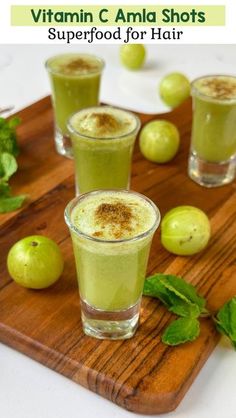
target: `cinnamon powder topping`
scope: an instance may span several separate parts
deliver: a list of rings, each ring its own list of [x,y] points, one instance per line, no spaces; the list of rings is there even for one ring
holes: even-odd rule
[[[96,128],[99,129],[100,133],[103,131],[106,132],[110,132],[115,131],[120,128],[120,124],[119,123],[111,114],[98,112],[99,113],[92,113],[91,117],[95,120]]]
[[[97,231],[93,233],[92,236],[97,237],[98,237],[98,238],[103,236],[103,235],[102,231]]]
[[[100,204],[96,210],[95,215],[96,220],[102,227],[108,224],[113,224],[113,233],[116,239],[118,239],[122,236],[122,232],[125,228],[125,230],[131,231],[131,227],[132,213],[131,208],[126,205],[119,202],[115,203],[104,203]]]
[[[98,69],[98,66],[94,64],[93,64],[87,60],[85,60],[81,58],[78,58],[71,60],[69,63],[63,64],[60,66],[63,73],[68,75],[72,75],[77,72],[95,71],[96,70]]]
[[[209,89],[209,92],[212,97],[220,99],[226,99],[235,98],[236,96],[236,82],[233,82],[227,79],[217,78],[211,78],[202,81],[201,86]]]

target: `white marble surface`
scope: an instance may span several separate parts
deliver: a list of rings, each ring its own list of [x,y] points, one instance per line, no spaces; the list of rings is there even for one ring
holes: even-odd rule
[[[0,46],[0,107],[14,105],[16,111],[49,93],[49,86],[46,74],[42,64],[48,56],[63,51],[85,50],[103,56],[107,62],[103,81],[101,98],[105,102],[151,113],[162,112],[167,110],[160,101],[156,92],[157,85],[162,75],[172,70],[183,71],[191,78],[208,73],[221,73],[234,74],[236,66],[235,46],[194,46],[153,46],[148,48],[148,60],[145,69],[136,73],[130,73],[119,66],[117,47],[108,46],[80,46],[74,47],[11,45],[13,46]],[[126,418],[134,416],[143,417],[128,412],[107,401],[9,348],[0,344],[0,418],[7,418],[90,418],[94,416],[98,418]],[[216,349],[195,381],[177,410],[172,413],[165,415],[169,418],[236,418],[235,396],[236,354],[223,339]]]

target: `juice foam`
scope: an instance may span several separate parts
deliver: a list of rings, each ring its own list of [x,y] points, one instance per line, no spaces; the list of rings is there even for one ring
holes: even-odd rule
[[[85,109],[76,114],[72,117],[70,122],[73,129],[79,134],[84,135],[90,137],[106,139],[107,138],[114,138],[123,136],[128,134],[135,130],[137,123],[136,119],[133,114],[119,109],[106,106],[99,106],[101,107],[96,107]]]
[[[155,206],[153,206],[147,201],[138,195],[133,194],[131,195],[122,191],[106,191],[95,193],[83,198],[72,211],[71,218],[73,224],[79,231],[88,236],[101,240],[112,240],[132,239],[148,231],[154,226],[156,219],[156,213]]]
[[[199,93],[214,99],[221,100],[225,100],[236,99],[236,77],[228,76],[209,76],[198,79],[194,82],[194,88],[196,88]]]

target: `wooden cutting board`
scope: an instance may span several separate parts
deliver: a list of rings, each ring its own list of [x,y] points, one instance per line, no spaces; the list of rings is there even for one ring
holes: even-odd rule
[[[73,162],[56,154],[53,142],[53,116],[49,97],[19,112],[23,124],[19,128],[21,152],[19,159],[19,170],[12,182],[14,193],[26,193],[30,196],[27,203],[20,211],[0,216],[0,341],[10,346],[128,410],[146,414],[154,414],[170,411],[176,408],[215,346],[219,338],[211,321],[207,319],[201,320],[201,334],[197,341],[174,348],[168,347],[161,343],[160,337],[171,316],[160,303],[150,298],[143,297],[140,326],[134,338],[124,341],[97,340],[86,336],[82,333],[75,269],[70,238],[63,216],[65,206],[74,195]],[[173,273],[184,277],[198,287],[200,293],[208,298],[210,309],[216,309],[236,293],[236,266],[235,262],[236,246],[236,202],[235,183],[221,188],[211,190],[202,188],[191,181],[187,175],[187,161],[191,124],[191,104],[189,100],[179,108],[163,116],[176,124],[181,131],[181,145],[179,153],[173,161],[165,165],[157,165],[149,162],[142,157],[137,146],[135,151],[132,172],[132,189],[145,194],[157,204],[163,214],[174,206],[190,204],[197,206],[207,212],[211,220],[213,235],[207,250],[193,257],[175,257],[161,247],[159,230],[155,235],[148,267],[148,274],[159,272]],[[65,260],[65,268],[62,278],[51,288],[41,291],[26,290],[12,282],[6,270],[6,256],[13,243],[30,234],[43,234],[55,240],[61,247]],[[140,115],[143,122],[153,119],[155,115]]]

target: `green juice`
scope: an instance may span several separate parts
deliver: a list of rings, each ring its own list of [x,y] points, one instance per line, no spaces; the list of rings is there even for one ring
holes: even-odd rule
[[[219,163],[226,162],[230,159],[235,156],[236,152],[236,78],[228,76],[211,76],[198,79],[193,84],[194,107],[192,133],[192,151],[201,159],[211,163]]]
[[[52,97],[55,119],[55,137],[56,149],[60,154],[72,157],[71,143],[68,135],[67,124],[69,116],[79,110],[91,106],[99,105],[99,92],[101,75],[104,65],[102,60],[92,55],[84,54],[62,54],[51,58],[46,62],[46,66],[50,80],[52,92]]]
[[[46,66],[49,74],[51,85],[56,124],[63,135],[67,135],[67,121],[70,115],[81,109],[91,106],[97,105],[99,102],[99,92],[101,73],[104,65],[102,60],[94,56],[86,54],[63,54],[51,58],[47,61]]]
[[[100,191],[81,196],[71,212],[71,223],[76,229],[71,229],[72,238],[78,278],[81,299],[88,305],[95,309],[113,312],[128,309],[140,302],[145,276],[152,236],[159,223],[159,214],[155,206],[148,200],[135,193],[120,191]]]
[[[107,106],[102,106],[85,109],[72,116],[69,123],[69,129],[72,143],[75,166],[75,170],[77,193],[83,193],[100,189],[127,189],[129,185],[131,164],[133,148],[140,124],[139,120],[134,114],[122,110]]]
[[[97,252],[93,246],[83,245],[81,241],[79,242],[74,239],[74,252],[79,280],[79,285],[81,298],[88,304],[94,308],[106,311],[114,311],[126,309],[138,303],[142,292],[146,270],[151,241],[149,240],[133,248],[131,246],[124,251],[124,248],[116,248],[117,253],[104,244],[102,253]]]

